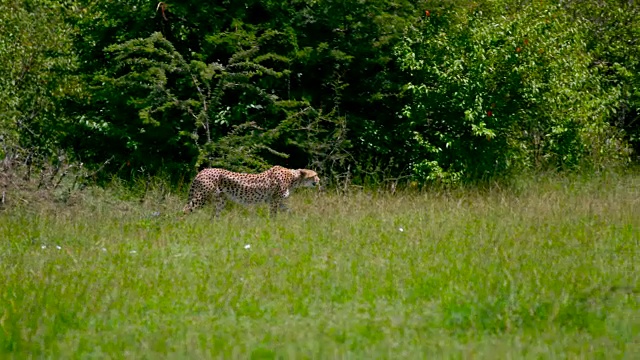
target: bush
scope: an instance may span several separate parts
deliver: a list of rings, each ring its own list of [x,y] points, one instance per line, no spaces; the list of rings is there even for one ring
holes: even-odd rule
[[[507,16],[495,16],[501,11],[485,4],[486,9],[472,6],[452,12],[446,7],[427,12],[424,22],[419,26],[408,29],[404,40],[396,49],[396,55],[404,70],[411,74],[414,80],[405,86],[413,97],[404,111],[413,132],[413,142],[418,150],[412,164],[413,174],[422,181],[436,180],[447,182],[500,177],[528,168],[578,169],[593,166],[597,167],[629,159],[620,132],[608,124],[608,118],[615,109],[621,93],[618,88],[605,86],[597,68],[591,66],[593,60],[586,47],[585,24],[569,18],[559,6],[533,4],[523,7]]]

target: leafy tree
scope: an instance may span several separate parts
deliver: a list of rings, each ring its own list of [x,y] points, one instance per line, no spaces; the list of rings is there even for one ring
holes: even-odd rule
[[[593,58],[592,66],[598,69],[599,76],[603,77],[605,84],[620,91],[620,96],[614,112],[610,117],[610,124],[626,131],[626,137],[631,143],[635,149],[636,154],[640,154],[640,25],[640,6],[637,2],[629,1],[616,1],[611,0],[595,2],[569,1],[564,4],[566,10],[574,20],[585,24],[587,28],[586,45]]]
[[[451,182],[507,175],[511,171],[527,168],[574,168],[584,165],[606,165],[623,153],[624,144],[618,132],[608,124],[607,120],[620,95],[618,89],[604,86],[587,48],[585,24],[568,17],[561,7],[542,3],[521,6],[508,16],[493,17],[498,11],[487,4],[489,11],[472,5],[451,15],[451,8],[445,7],[427,14],[423,25],[410,30],[402,44],[397,47],[397,55],[404,68],[415,80],[406,85],[413,98],[404,110],[414,134],[414,142],[421,152],[414,160],[413,170],[418,179]]]
[[[405,1],[397,15],[391,17],[383,11],[394,6],[378,1],[371,3],[295,1],[291,3],[246,1],[241,3],[218,2],[160,3],[152,10],[147,3],[132,0],[111,4],[79,1],[79,9],[69,18],[83,35],[75,40],[81,59],[87,93],[67,106],[78,121],[73,136],[67,140],[84,159],[96,164],[115,155],[111,170],[146,167],[154,172],[161,168],[173,173],[184,173],[184,169],[203,164],[242,168],[259,168],[279,160],[290,167],[303,166],[310,162],[346,168],[346,155],[343,150],[352,143],[345,138],[346,131],[371,150],[371,133],[385,133],[359,124],[371,115],[387,119],[375,106],[399,110],[399,103],[388,98],[399,92],[399,87],[385,78],[395,75],[384,72],[392,58],[380,48],[389,50],[403,26],[398,22],[412,5]],[[381,126],[394,128],[388,121]],[[371,75],[379,78],[368,82]]]
[[[392,52],[395,45],[402,37],[404,28],[417,20],[417,11],[426,1],[398,1],[392,2],[377,0],[364,2],[342,1],[300,1],[305,4],[293,17],[292,23],[298,36],[299,50],[295,57],[295,72],[300,75],[296,80],[294,89],[317,106],[322,106],[325,111],[335,110],[346,119],[351,145],[351,163],[356,182],[378,181],[385,176],[397,176],[406,170],[408,154],[411,150],[407,141],[405,121],[400,115],[404,103],[402,85],[408,80],[408,76],[400,70]]]
[[[63,21],[59,13],[63,5],[59,2],[49,1],[5,0],[0,3],[0,65],[3,70],[0,76],[0,157],[5,157],[11,153],[32,159],[46,157],[57,153],[57,133],[64,130],[64,124],[58,118],[59,110],[52,99],[57,96],[72,93],[74,83],[69,71],[75,64],[70,45],[69,36],[71,29]]]

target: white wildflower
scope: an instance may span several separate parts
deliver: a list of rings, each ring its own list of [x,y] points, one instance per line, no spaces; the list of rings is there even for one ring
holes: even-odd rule
[[[252,246],[250,244],[246,244],[244,247],[246,249],[248,249]]]

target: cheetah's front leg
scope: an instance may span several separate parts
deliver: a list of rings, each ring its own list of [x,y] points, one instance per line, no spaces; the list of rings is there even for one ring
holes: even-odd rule
[[[278,211],[290,212],[288,211],[290,211],[289,207],[285,204],[285,199],[274,199],[270,204],[270,214],[273,216],[277,215]]]

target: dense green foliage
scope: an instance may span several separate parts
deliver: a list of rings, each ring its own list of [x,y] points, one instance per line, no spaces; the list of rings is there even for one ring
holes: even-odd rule
[[[349,179],[361,183],[412,176],[417,180],[452,182],[502,177],[524,169],[596,169],[633,160],[640,146],[640,9],[634,2],[608,0],[595,3],[500,0],[475,2],[451,1],[262,1],[201,1],[152,3],[138,0],[107,2],[84,0],[48,1],[4,0],[0,1],[0,64],[5,70],[0,77],[0,154],[57,162],[63,153],[91,168],[101,177],[163,174],[175,180],[187,178],[202,166],[221,166],[238,170],[259,170],[274,164],[295,167],[311,166],[333,181]]]
[[[598,76],[598,69],[592,66],[594,59],[588,52],[583,22],[572,18],[559,6],[535,4],[522,6],[511,16],[497,16],[501,12],[489,6],[483,9],[472,7],[449,16],[446,9],[427,17],[426,24],[409,33],[398,50],[403,67],[412,73],[413,79],[408,88],[414,96],[405,109],[410,128],[424,153],[414,165],[414,171],[423,178],[450,180],[491,176],[530,167],[573,168],[590,161],[601,165],[623,155],[619,134],[606,122],[619,100],[620,88],[605,85],[605,80]],[[463,20],[451,19],[462,16]]]
[[[494,188],[484,192],[460,189],[378,196],[357,192],[348,195],[299,193],[292,197],[292,214],[274,220],[269,217],[267,208],[247,209],[236,207],[224,213],[224,221],[211,221],[211,208],[206,208],[181,221],[173,215],[185,199],[152,187],[142,201],[118,199],[124,192],[117,188],[81,192],[72,205],[23,206],[15,211],[0,212],[0,358],[106,359],[111,358],[250,358],[270,359],[289,358],[415,359],[436,358],[634,358],[640,350],[638,341],[640,297],[638,264],[640,229],[640,176],[600,177],[586,181],[546,177],[530,179],[507,190]]]
[[[60,150],[55,140],[60,136],[64,123],[71,118],[57,115],[64,114],[63,110],[57,107],[57,97],[69,95],[74,91],[70,74],[74,67],[74,57],[71,39],[72,29],[59,14],[63,6],[56,2],[46,2],[40,3],[17,0],[1,0],[0,5],[0,65],[3,70],[0,78],[0,158],[27,156],[19,150],[28,149],[34,153],[49,155]]]

